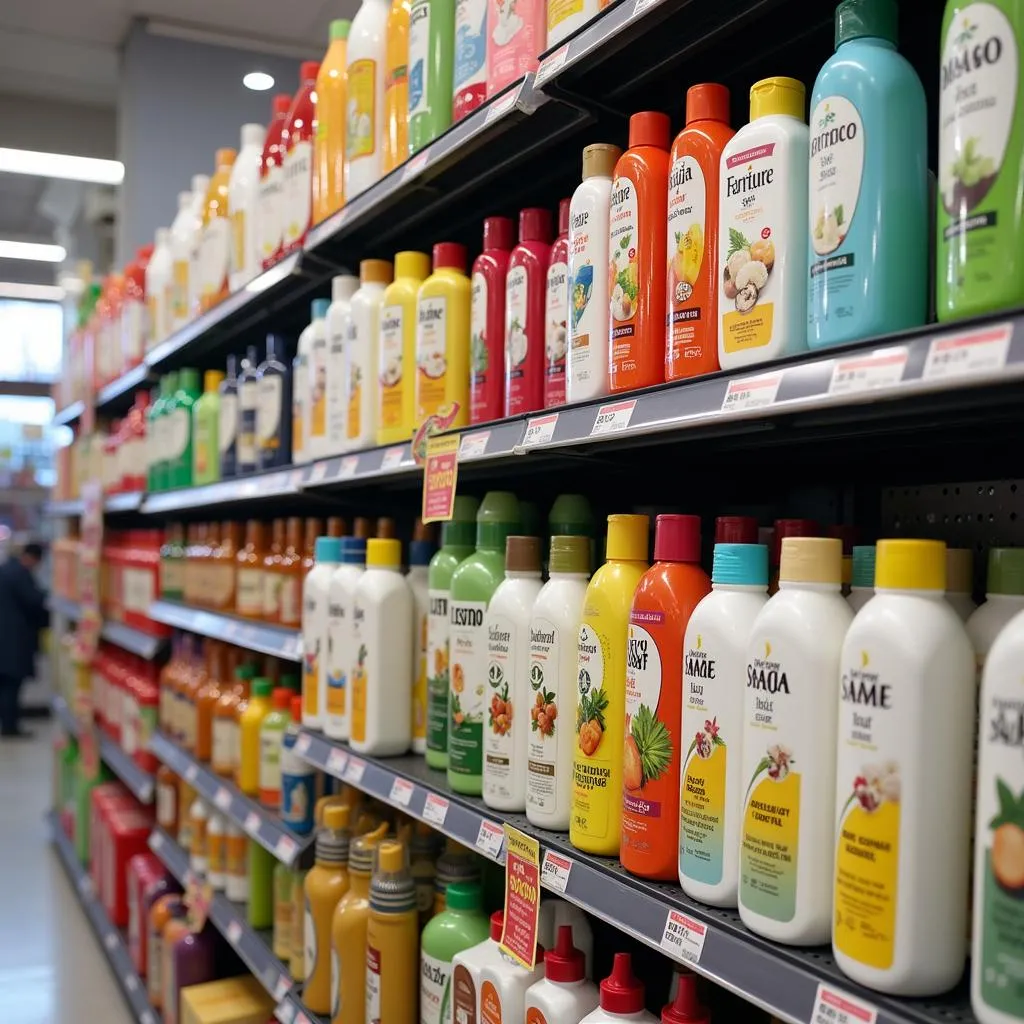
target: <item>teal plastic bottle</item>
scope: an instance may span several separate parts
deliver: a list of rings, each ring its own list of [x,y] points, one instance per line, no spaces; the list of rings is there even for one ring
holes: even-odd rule
[[[910,63],[897,52],[897,6],[895,0],[844,0],[835,11],[835,52],[818,75],[811,97],[809,191],[808,343],[812,350],[923,325],[927,315],[929,262],[928,255],[927,109],[924,88]]]
[[[458,566],[452,576],[449,603],[449,658],[450,670],[447,777],[450,787],[458,793],[482,795],[483,727],[485,722],[488,661],[485,616],[493,593],[504,578],[506,539],[519,531],[520,505],[512,493],[495,491],[486,494],[477,514],[476,550]]]
[[[195,369],[183,369],[178,372],[177,388],[165,407],[166,427],[163,435],[167,440],[167,484],[169,488],[190,487],[193,482],[193,406],[201,394],[199,371]]]
[[[408,136],[410,156],[439,136],[451,125],[452,111],[455,0],[411,0],[409,19],[409,35]]]
[[[162,420],[170,386],[170,374],[161,377],[158,388],[151,392],[151,402],[147,415],[147,447],[149,454],[149,461],[147,477],[147,490],[152,493],[166,489],[166,467],[161,441],[163,424]]]

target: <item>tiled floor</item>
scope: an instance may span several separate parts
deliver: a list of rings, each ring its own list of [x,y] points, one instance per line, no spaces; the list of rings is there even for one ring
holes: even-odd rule
[[[37,735],[33,741],[0,742],[0,951],[0,1020],[29,1024],[70,1024],[81,1021],[108,1024],[129,1024],[132,1018],[56,855],[48,843],[43,817],[51,802],[51,765],[50,726],[38,721],[28,723]]]

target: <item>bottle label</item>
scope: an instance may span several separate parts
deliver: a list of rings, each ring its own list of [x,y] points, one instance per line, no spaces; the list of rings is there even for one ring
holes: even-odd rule
[[[451,983],[453,1010],[453,1019],[460,1024],[478,1024],[477,1009],[477,995],[475,982],[472,974],[462,963],[453,966]]]
[[[345,386],[347,406],[347,420],[346,437],[350,440],[358,440],[361,434],[362,418],[363,367],[357,350],[358,332],[354,317],[348,320],[347,343],[345,353]]]
[[[417,395],[417,418],[421,420],[435,413],[445,402],[447,379],[446,375],[447,301],[444,297],[419,298],[417,305],[416,346],[419,385]]]
[[[718,311],[703,309],[694,298],[697,282],[702,268],[707,230],[707,208],[706,183],[702,168],[694,156],[686,155],[674,161],[670,170],[667,211],[668,297],[668,335],[670,348],[667,358],[674,366],[683,367],[688,359],[700,359],[704,354],[697,333],[707,315],[716,316]],[[714,290],[705,285],[700,294],[707,296]],[[709,280],[715,269],[709,266],[704,268]]]
[[[305,976],[308,980],[315,970],[318,951],[318,945],[316,931],[316,925],[309,901],[307,896],[304,911],[304,948]]]
[[[180,599],[183,593],[185,574],[185,566],[184,559],[176,558],[161,559],[160,572],[162,596],[174,599]]]
[[[484,85],[486,80],[485,66],[487,5],[486,0],[456,0],[455,17],[454,88],[455,95],[461,91],[476,85]]]
[[[301,620],[303,627],[303,680],[302,687],[304,712],[314,716],[319,712],[320,698],[319,693],[320,675],[321,641],[323,618],[319,608],[319,601],[313,589],[309,588],[306,594]],[[294,584],[295,591],[300,591],[301,583],[297,578]]]
[[[443,1024],[450,1019],[450,994],[451,962],[433,957],[425,951],[421,951],[420,1008],[420,1024]]]
[[[165,416],[167,427],[167,459],[172,460],[182,459],[186,454],[190,439],[190,433],[191,419],[188,411],[182,407],[173,410],[169,416]]]
[[[427,647],[428,613],[417,608],[415,619],[416,630],[414,640],[415,674],[412,701],[412,737],[414,741],[425,742],[427,733],[427,660],[428,656]]]
[[[186,258],[173,261],[172,269],[171,312],[175,324],[179,325],[188,319],[189,315],[188,297],[189,293],[189,262]]]
[[[199,289],[202,300],[207,306],[211,305],[227,292],[231,243],[229,222],[225,216],[218,216],[209,221],[204,229],[201,242],[199,263],[200,269]]]
[[[366,742],[368,691],[371,682],[371,667],[368,663],[368,649],[364,638],[365,620],[365,609],[356,601],[353,606],[353,644],[355,657],[351,667],[350,682],[352,690],[350,714],[350,726],[351,738],[357,742]]]
[[[600,231],[602,220],[596,211],[596,203],[593,197],[585,196],[579,201],[574,200],[570,213],[569,256],[568,272],[570,280],[569,315],[569,373],[574,384],[589,385],[597,372],[604,376],[607,372],[608,329],[607,325],[608,303],[602,300],[607,275],[603,253],[606,247],[606,232]]]
[[[427,624],[427,746],[430,751],[447,752],[447,730],[449,695],[449,633],[448,590],[433,589],[429,589],[429,608]]]
[[[522,772],[523,765],[515,763],[515,748],[519,746],[514,729],[512,694],[515,688],[517,636],[515,621],[508,616],[490,613],[485,618],[487,649],[487,667],[486,671],[488,702],[484,732],[485,790],[490,796],[507,799],[512,798],[515,775]]]
[[[177,811],[177,786],[172,783],[160,783],[156,790],[156,810],[158,825],[166,830],[172,830],[176,821]]]
[[[256,421],[256,445],[260,463],[264,463],[280,449],[283,405],[283,378],[276,374],[268,374],[261,377],[258,385]]]
[[[290,573],[282,573],[280,583],[280,624],[297,627],[301,625],[302,617],[302,581],[300,577]]]
[[[482,982],[481,989],[481,1024],[502,1024],[502,1009],[500,996],[491,980],[487,979]]]
[[[577,698],[576,715],[577,729],[573,770],[574,787],[572,826],[581,834],[596,838],[606,837],[609,830],[609,808],[614,795],[609,793],[614,757],[605,738],[609,700],[604,685],[608,655],[608,639],[588,623],[582,623],[579,630],[577,649]]]
[[[404,336],[403,324],[404,314],[402,306],[397,304],[384,307],[381,312],[380,329],[379,382],[381,390],[381,426],[386,429],[401,428],[403,424],[404,384],[403,372]]]
[[[262,569],[248,568],[239,568],[236,576],[237,602],[237,612],[242,615],[257,617],[262,614],[263,606],[263,584],[264,574]]]
[[[550,1024],[542,1010],[537,1007],[530,1007],[526,1008],[525,1024]]]
[[[565,261],[552,263],[547,272],[545,312],[545,362],[544,405],[548,408],[564,404],[566,400],[567,311],[568,303],[568,267]]]
[[[349,64],[347,71],[347,107],[345,152],[349,161],[374,154],[376,146],[376,87],[377,61],[370,59],[360,59]]]
[[[280,572],[267,569],[264,573],[263,608],[263,617],[269,621],[274,622],[279,621],[282,584],[282,576]]]
[[[229,719],[214,717],[212,724],[212,754],[211,763],[215,771],[219,774],[230,772],[233,766],[233,734],[232,723]]]
[[[471,281],[470,337],[470,408],[471,422],[478,423],[489,419],[487,386],[490,367],[486,333],[487,327],[488,297],[488,286],[486,277],[482,272],[473,273]]]
[[[237,458],[239,471],[251,471],[256,468],[258,461],[256,443],[256,431],[259,402],[259,388],[256,380],[246,380],[240,387],[240,407],[237,446]]]
[[[411,7],[409,15],[408,43],[409,51],[408,63],[409,71],[408,114],[410,122],[418,115],[430,116],[430,106],[428,101],[430,64],[430,8],[427,0],[417,0]]]
[[[449,598],[449,646],[451,670],[448,733],[448,769],[451,773],[480,777],[482,773],[482,745],[487,662],[486,602],[472,601],[459,601]]]
[[[327,375],[327,403],[328,435],[332,442],[344,437],[347,423],[347,406],[345,386],[345,346],[349,317],[330,317],[327,321],[331,332],[328,339],[329,345],[329,371]]]
[[[295,386],[296,382],[306,380],[308,371],[308,359],[298,355],[293,368],[292,409],[292,438],[293,458],[300,461],[308,456],[309,452],[303,451],[308,440],[305,421],[306,407],[306,397],[301,388]]]
[[[609,240],[609,264],[608,277],[610,285],[609,301],[611,353],[610,370],[612,374],[624,373],[631,374],[638,370],[637,351],[633,341],[637,328],[637,307],[639,299],[638,263],[639,259],[638,240],[639,219],[636,184],[630,178],[621,177],[614,179],[610,199]]]
[[[549,0],[547,12],[547,22],[549,34],[563,22],[573,16],[582,13],[584,9],[583,0]]]
[[[281,816],[283,823],[306,834],[312,829],[315,797],[315,779],[311,768],[292,753],[288,758],[282,757],[281,782]],[[298,762],[306,767],[307,771],[295,771]]]
[[[365,1019],[368,1024],[381,1021],[381,955],[380,951],[367,943],[366,952],[366,983],[365,1006]]]
[[[506,278],[505,341],[506,385],[506,411],[513,412],[525,407],[528,391],[526,378],[529,349],[528,325],[529,295],[529,283],[527,271],[523,265],[509,268]]]
[[[548,815],[558,812],[558,789],[557,772],[559,741],[570,742],[562,736],[566,720],[558,721],[558,700],[562,643],[558,627],[548,619],[536,618],[530,622],[530,722],[527,749],[528,755],[526,804]]]
[[[282,244],[284,181],[282,166],[271,165],[261,177],[259,188],[258,203],[259,215],[257,219],[260,259],[267,262],[273,258]]]
[[[314,440],[322,440],[326,439],[327,421],[327,339],[325,333],[315,337],[313,341],[308,373],[310,417],[310,438]],[[308,385],[305,380],[299,383],[300,388]]]
[[[134,360],[141,359],[144,351],[144,339],[146,335],[146,322],[148,315],[147,308],[142,302],[131,300],[125,300],[122,309],[122,330],[123,352]]]
[[[350,619],[344,602],[339,600],[330,603],[328,609],[327,657],[326,680],[327,685],[326,702],[326,713],[337,720],[339,725],[345,721],[347,713],[346,704],[348,671],[347,664],[352,648],[352,635]]]
[[[238,419],[238,401],[236,393],[225,393],[220,396],[220,402],[218,426],[218,448],[222,460],[229,456],[233,459],[236,447]]]
[[[273,730],[262,730],[260,734],[260,755],[258,779],[261,800],[265,800],[271,797],[279,799],[281,786],[281,743],[282,737],[279,731]]]
[[[283,167],[285,184],[283,242],[284,246],[291,246],[300,242],[309,226],[311,213],[312,163],[312,143],[306,139],[291,146],[285,158]]]

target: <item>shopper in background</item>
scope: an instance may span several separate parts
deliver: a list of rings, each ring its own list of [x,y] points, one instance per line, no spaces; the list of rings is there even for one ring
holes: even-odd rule
[[[34,572],[43,559],[43,547],[37,543],[27,543],[18,556],[7,559],[0,567],[0,670],[0,738],[25,737],[31,735],[19,729],[19,696],[23,681],[34,674],[39,631],[48,625],[48,616],[44,593],[36,583]]]

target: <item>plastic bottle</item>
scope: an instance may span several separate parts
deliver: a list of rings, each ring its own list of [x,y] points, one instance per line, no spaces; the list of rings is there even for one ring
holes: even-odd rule
[[[204,205],[201,235],[198,251],[198,304],[193,307],[195,314],[210,309],[228,295],[231,252],[231,224],[228,213],[228,189],[230,177],[237,154],[233,148],[217,149],[215,161],[215,172],[210,181]]]
[[[282,132],[284,191],[282,233],[282,256],[301,247],[312,221],[313,137],[317,98],[316,89],[320,66],[317,61],[305,61],[300,65],[299,88],[293,98]]]
[[[429,416],[446,411],[456,411],[451,427],[465,426],[469,420],[469,370],[471,285],[466,273],[467,255],[464,245],[452,242],[440,242],[433,247],[433,271],[418,289],[416,304],[417,315],[415,345],[416,372],[414,425],[420,424]]]
[[[609,214],[613,172],[622,152],[617,146],[602,143],[588,146],[583,150],[582,181],[571,198],[568,257],[569,303],[568,336],[568,364],[566,376],[566,398],[570,403],[601,397],[608,393],[608,376],[609,296],[607,268],[609,264]]]
[[[315,91],[316,97],[314,117],[312,174],[311,179],[312,213],[311,224],[319,224],[344,206],[344,137],[347,112],[346,99],[347,41],[351,25],[347,19],[333,19],[329,26],[329,45],[318,72]]]
[[[771,537],[769,561],[769,594],[773,595],[778,591],[779,573],[782,545],[785,539],[791,537],[814,537],[820,535],[820,529],[815,520],[791,518],[775,519],[771,532]]]
[[[273,928],[273,870],[277,862],[272,854],[254,840],[247,840],[248,878],[249,890],[247,912],[247,920],[251,928],[260,929]]]
[[[196,796],[189,808],[190,840],[189,849],[190,853],[189,864],[192,871],[199,873],[205,873],[207,868],[206,831],[210,813],[209,807],[201,797]]]
[[[303,582],[302,615],[303,659],[302,693],[303,699],[303,726],[323,730],[326,715],[327,667],[327,648],[329,589],[332,576],[341,563],[341,539],[321,536],[316,538],[314,567]]]
[[[680,774],[684,751],[692,744],[680,726],[685,686],[678,686],[691,659],[683,638],[694,610],[711,589],[711,583],[700,565],[700,520],[698,516],[659,515],[655,525],[655,563],[635,587],[629,619],[626,680],[621,863],[628,871],[642,877],[664,880],[678,877],[680,801]]]
[[[452,884],[479,884],[481,880],[481,860],[476,854],[464,847],[455,840],[448,838],[445,842],[445,847],[438,859],[436,865],[433,915],[438,915],[447,908],[447,891]]]
[[[257,226],[260,262],[263,269],[268,269],[282,254],[285,207],[285,197],[283,164],[287,143],[282,137],[292,101],[291,96],[284,94],[274,95],[272,103],[272,117],[267,129],[261,159]]]
[[[296,872],[287,865],[279,862],[274,866],[273,877],[273,922],[272,949],[275,956],[283,960],[290,958],[292,934],[294,927],[293,917],[295,908],[294,888],[296,883]]]
[[[840,592],[842,543],[834,538],[789,537],[782,541],[779,589],[756,617],[748,639],[742,779],[745,785],[741,823],[739,910],[743,923],[756,933],[783,944],[808,945],[826,942],[831,934],[835,804],[835,755],[838,706],[834,681],[839,679],[843,641],[853,616]]]
[[[146,279],[148,266],[154,252],[153,244],[139,247],[134,258],[125,269],[125,287],[119,341],[122,371],[133,368],[142,362],[151,328],[147,304]]]
[[[663,382],[665,370],[664,345],[665,275],[663,269],[666,265],[665,233],[660,226],[666,223],[669,170],[670,122],[668,116],[651,110],[632,115],[630,119],[629,147],[616,162],[610,198],[608,279],[610,284],[609,307],[610,321],[608,355],[610,392],[623,392]]]
[[[546,0],[530,0],[516,4],[500,3],[496,0],[487,0],[487,99],[492,98],[528,73],[537,71],[539,54],[546,50]]]
[[[452,1019],[460,1021],[481,1021],[481,979],[483,966],[499,964],[504,959],[499,947],[503,926],[503,911],[496,911],[490,915],[488,938],[455,954],[452,958],[449,1001]]]
[[[385,840],[376,849],[375,866],[369,897],[370,908],[367,923],[366,956],[366,1020],[371,1021],[387,1021],[396,1024],[417,1024],[417,1005],[413,980],[417,974],[419,954],[419,922],[415,885],[408,869],[406,849],[401,841]]]
[[[572,926],[563,925],[558,928],[556,946],[544,953],[545,977],[526,990],[524,1002],[526,1024],[560,1024],[571,1021],[579,1021],[597,1009],[601,999],[596,985],[586,979],[584,954],[573,943]]]
[[[178,388],[165,406],[168,472],[167,484],[169,488],[190,487],[193,481],[193,405],[200,395],[198,370],[193,369],[178,370]]]
[[[218,442],[219,474],[221,479],[230,479],[237,473],[237,449],[239,406],[239,384],[237,376],[237,357],[229,354],[226,361],[227,372],[219,387],[219,413],[217,438]]]
[[[504,1021],[525,1021],[525,995],[530,988],[544,978],[543,950],[538,943],[535,953],[535,964],[533,969],[528,969],[510,955],[500,950],[497,962],[488,961],[481,969],[480,998],[480,1019],[487,1024],[500,1024]]]
[[[1019,305],[1024,296],[1021,269],[1023,219],[1018,199],[1024,178],[1024,122],[1017,101],[1021,89],[1020,54],[1024,38],[1024,14],[1016,0],[948,0],[943,18],[940,80],[936,252],[936,309],[941,322]],[[999,1010],[988,1007],[989,1020]]]
[[[989,548],[987,568],[986,601],[966,620],[966,628],[975,651],[979,682],[990,650],[996,639],[1008,624],[1024,607],[1024,548]]]
[[[345,147],[345,201],[350,201],[378,181],[383,172],[383,141],[387,24],[390,6],[388,0],[363,0],[352,22],[347,49],[347,109]]]
[[[258,400],[256,422],[256,442],[258,463],[261,470],[289,466],[292,461],[291,430],[291,412],[294,383],[291,368],[285,363],[287,343],[281,335],[269,334],[266,340],[266,358],[257,371],[257,390]]]
[[[353,275],[340,275],[332,278],[332,300],[325,318],[327,345],[326,386],[327,416],[327,431],[326,456],[337,455],[343,450],[347,423],[347,395],[345,391],[344,367],[345,347],[351,310],[351,299],[359,286],[359,278]]]
[[[327,403],[326,382],[328,345],[326,330],[326,316],[330,304],[328,299],[320,298],[312,300],[310,323],[300,336],[293,381],[293,430],[296,429],[294,412],[298,409],[299,428],[302,432],[302,461],[317,460],[328,452],[329,445],[327,431]]]
[[[260,732],[263,720],[271,709],[270,701],[272,685],[268,678],[261,677],[253,680],[251,697],[240,717],[240,756],[238,772],[238,785],[242,792],[252,796],[258,796],[260,785],[260,757],[261,753]]]
[[[408,123],[410,0],[392,0],[386,24],[386,50],[382,170],[385,175],[406,160],[409,154]]]
[[[971,549],[946,547],[946,600],[962,620],[966,622],[977,607],[971,595],[973,590],[973,553]]]
[[[670,997],[670,1002],[663,1007],[660,1018],[661,1024],[711,1024],[711,1014],[709,1009],[701,1004],[698,986],[700,980],[693,972],[683,968],[676,968],[672,981],[677,984],[674,995]]]
[[[571,199],[565,198],[559,202],[558,232],[550,251],[546,276],[545,327],[544,408],[551,408],[566,404],[566,377],[568,340],[567,327],[569,293],[568,274],[568,237]]]
[[[265,555],[265,533],[263,524],[250,519],[246,524],[244,544],[236,556],[236,613],[241,616],[258,619],[263,617],[265,581],[263,563]]]
[[[714,906],[735,907],[737,900],[740,822],[744,783],[741,742],[745,717],[745,691],[738,683],[746,673],[748,636],[758,614],[767,602],[768,566],[767,546],[749,543],[720,543],[714,549],[711,593],[692,612],[683,643],[682,775],[678,869],[681,887],[691,897]]]
[[[613,855],[619,852],[621,826],[625,708],[626,704],[626,652],[630,610],[635,589],[647,569],[649,519],[642,515],[609,515],[605,562],[588,584],[578,638],[578,677],[571,814],[570,843],[586,852]]]
[[[796,79],[777,77],[758,81],[750,90],[750,122],[739,130],[723,149],[720,168],[719,257],[723,279],[719,292],[719,363],[727,370],[777,359],[806,349],[807,186],[809,143],[805,115],[805,88]]]
[[[547,521],[547,532],[550,537],[561,536],[578,536],[587,538],[590,548],[590,559],[587,566],[588,571],[594,561],[595,519],[588,500],[584,495],[568,493],[558,495],[550,508]]]
[[[477,512],[476,548],[455,570],[451,577],[449,603],[449,640],[450,682],[447,773],[449,786],[457,792],[478,795],[482,793],[483,758],[483,724],[485,717],[484,685],[487,674],[487,644],[486,615],[491,598],[504,576],[506,538],[517,530],[519,522],[519,506],[514,494],[493,490],[486,495]]]
[[[302,715],[301,697],[288,691],[290,718],[283,738],[280,762],[281,786],[280,813],[282,822],[293,831],[304,836],[312,831],[315,796],[315,772],[312,766],[295,752]]]
[[[726,86],[708,83],[690,87],[687,92],[686,125],[674,141],[670,156],[667,221],[667,259],[668,263],[667,328],[665,355],[665,380],[673,381],[718,371],[718,271],[719,175],[722,150],[735,133],[729,125],[729,92]]]
[[[303,611],[303,572],[302,568],[303,548],[303,520],[298,517],[289,517],[286,522],[286,539],[280,562],[280,607],[279,618],[280,624],[292,628],[301,628]],[[314,558],[315,556],[315,536],[314,538]]]
[[[145,291],[148,314],[148,334],[146,339],[145,352],[149,351],[165,340],[172,332],[171,314],[172,260],[170,241],[170,229],[162,227],[156,230],[154,251],[145,269]]]
[[[641,1024],[658,1024],[658,1020],[644,1009],[645,999],[644,985],[633,974],[630,955],[626,953],[615,953],[611,974],[600,982],[599,1007],[581,1019],[580,1024],[616,1024],[624,1020]]]
[[[852,549],[852,565],[851,590],[847,598],[848,603],[855,614],[874,596],[874,586],[876,553],[874,545],[858,545]]]
[[[146,414],[147,424],[147,466],[146,491],[157,492],[167,488],[166,442],[164,418],[166,403],[171,390],[170,374],[160,378],[158,388]]]
[[[172,252],[173,294],[172,309],[174,330],[178,330],[191,320],[194,315],[192,301],[194,293],[198,286],[198,281],[192,271],[193,254],[198,247],[201,235],[203,210],[210,181],[207,175],[198,174],[192,176],[190,198],[184,205],[179,195],[179,214],[172,225]]]
[[[341,539],[339,564],[331,575],[328,587],[328,615],[326,657],[326,689],[323,728],[325,735],[333,739],[346,740],[350,737],[347,703],[349,675],[356,660],[354,637],[353,605],[355,586],[365,569],[365,556],[366,542],[363,538],[351,537]]]
[[[292,691],[283,687],[277,687],[272,692],[271,710],[261,720],[259,736],[260,753],[259,768],[259,800],[265,806],[274,810],[280,810],[282,781],[281,764],[284,735],[291,720]]]
[[[484,103],[487,95],[487,68],[486,63],[488,0],[455,0],[454,35],[455,39],[454,52],[452,108],[452,123],[457,122]]]
[[[508,217],[487,217],[484,222],[482,251],[472,265],[470,327],[470,424],[477,424],[500,418],[504,413],[504,384],[503,363],[504,353],[506,276],[509,258],[515,239],[515,223]],[[457,0],[459,10],[479,0]]]
[[[238,378],[238,426],[236,448],[237,475],[242,476],[255,472],[258,468],[259,458],[256,440],[256,432],[259,403],[258,372],[259,362],[258,351],[256,345],[249,345],[242,366],[242,371]]]
[[[347,338],[344,350],[344,379],[343,390],[347,407],[344,445],[347,451],[372,446],[376,439],[378,417],[376,380],[379,363],[379,340],[380,321],[385,289],[393,281],[391,261],[368,259],[360,261],[360,286],[351,299]],[[364,7],[378,0],[364,0]]]
[[[550,254],[551,218],[548,209],[528,208],[519,212],[519,241],[510,254],[506,280],[504,348],[505,356],[505,416],[518,415],[543,408],[544,349],[544,313],[546,294],[546,272]]]
[[[412,437],[417,421],[415,415],[416,320],[417,293],[423,281],[430,273],[430,257],[422,252],[404,251],[395,254],[395,278],[384,290],[380,318],[378,365],[376,377],[378,383],[380,413],[376,439],[376,444],[385,445],[405,441]]]
[[[413,678],[411,716],[412,720],[412,750],[418,754],[425,754],[427,749],[428,671],[428,626],[430,610],[429,566],[436,552],[436,545],[426,536],[410,541],[406,580],[413,597]]]
[[[261,268],[258,234],[258,212],[260,173],[266,130],[260,123],[243,124],[241,131],[241,148],[232,168],[228,186],[228,206],[231,228],[230,266],[229,279],[230,291],[235,292],[259,274]]]
[[[410,8],[408,43],[408,156],[412,155],[445,132],[452,122],[453,96],[453,57],[455,26],[455,0],[412,0]]]
[[[224,379],[224,373],[214,370],[207,370],[204,374],[204,386],[202,395],[194,402],[192,409],[193,461],[192,478],[194,485],[216,482],[219,478],[219,445],[218,438],[220,415],[220,398],[219,389]]]
[[[226,884],[226,840],[227,820],[224,815],[212,811],[209,818],[206,835],[207,841],[207,879],[213,891],[224,891]]]

